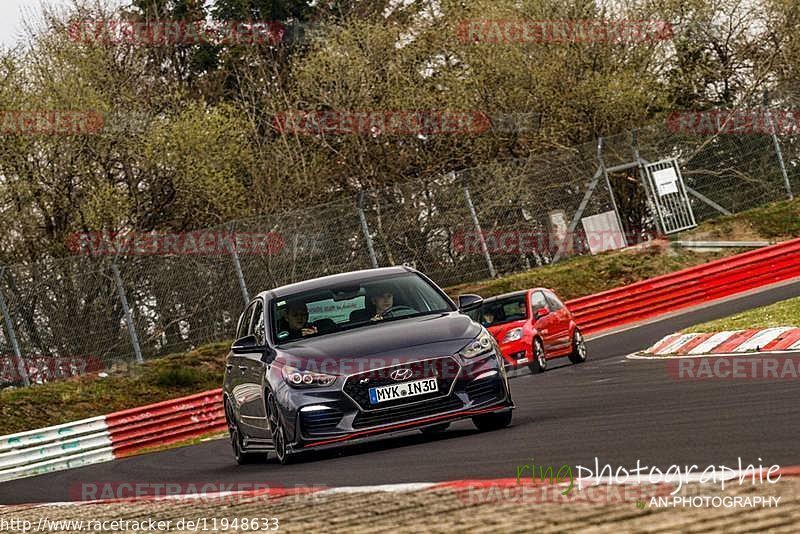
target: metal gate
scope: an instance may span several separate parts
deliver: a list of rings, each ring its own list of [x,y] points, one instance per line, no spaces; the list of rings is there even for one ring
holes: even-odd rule
[[[650,191],[650,195],[655,207],[663,234],[670,234],[696,227],[697,225],[677,161],[674,158],[644,165],[647,184]]]

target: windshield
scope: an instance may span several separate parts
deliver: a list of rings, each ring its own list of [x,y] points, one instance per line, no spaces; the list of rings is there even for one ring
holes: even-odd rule
[[[472,319],[486,327],[492,326],[512,321],[527,319],[526,295],[522,294],[497,300],[486,302],[480,307],[474,310],[469,311],[468,314]]]
[[[453,311],[452,306],[438,290],[417,274],[407,273],[344,286],[338,285],[283,297],[272,302],[272,326],[273,338],[281,343],[379,323],[412,316]]]

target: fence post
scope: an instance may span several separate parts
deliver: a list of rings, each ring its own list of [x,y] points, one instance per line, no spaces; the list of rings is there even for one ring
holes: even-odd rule
[[[119,270],[115,260],[111,265],[112,270],[117,287],[118,292],[123,308],[135,355],[136,363],[143,364],[143,359],[135,326],[132,316]]]
[[[11,319],[10,314],[3,295],[2,289],[0,286],[0,309],[4,317],[10,342],[17,362],[17,368],[24,385],[26,387],[30,386],[30,380],[26,370],[14,329],[13,323]],[[6,267],[0,267],[0,281],[2,280]]]
[[[465,196],[478,237],[482,252],[485,258],[491,278],[495,278],[497,274],[495,269],[481,229],[478,217],[472,201],[468,185],[465,180],[464,185],[464,190]]]
[[[603,153],[604,140],[603,137],[599,137],[597,147],[597,156],[600,168],[605,180],[609,193],[612,205],[619,227],[622,237],[624,243],[627,247],[627,240],[625,236],[625,229],[624,229],[619,211],[612,188],[606,167],[604,162]]]
[[[379,267],[368,225],[363,209],[364,192],[362,190],[359,195],[357,209],[358,214],[363,233],[365,238],[370,258],[373,268],[377,268]]]
[[[642,160],[638,143],[638,129],[633,128],[631,132],[631,145],[635,161],[638,166],[639,180],[643,187],[652,213],[656,231],[659,235],[664,235],[664,231],[661,226],[660,219],[657,212],[658,208],[653,195],[657,194],[651,191],[647,181],[645,166],[645,162]]]
[[[782,152],[774,125],[769,108],[769,93],[765,89],[763,99],[765,114],[769,127],[775,150],[777,156],[784,181],[784,183],[789,199],[793,200],[794,196],[788,176],[783,157]]]
[[[250,301],[249,293],[243,273],[236,245],[236,240],[235,233],[231,231],[228,243],[228,248],[232,257],[240,288],[244,301],[244,305],[246,308]]]

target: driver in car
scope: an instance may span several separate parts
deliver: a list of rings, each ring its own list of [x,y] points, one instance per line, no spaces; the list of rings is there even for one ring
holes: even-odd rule
[[[383,314],[394,306],[394,294],[387,288],[378,288],[371,296],[371,301],[376,311],[375,315],[371,319],[372,321],[383,320]]]
[[[316,327],[308,324],[309,313],[306,304],[302,302],[289,302],[287,305],[285,319],[285,328],[289,333],[290,338],[302,337],[318,333]]]

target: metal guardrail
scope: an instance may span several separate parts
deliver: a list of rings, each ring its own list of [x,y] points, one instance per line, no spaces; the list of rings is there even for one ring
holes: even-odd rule
[[[698,266],[627,285],[597,294],[568,301],[567,305],[573,313],[578,324],[588,334],[610,329],[715,300],[752,289],[800,277],[800,238],[711,262]]]
[[[0,438],[0,481],[4,481],[64,469],[76,467],[113,459],[112,446],[104,416],[51,427],[14,434]]]
[[[106,416],[115,457],[123,457],[135,454],[143,449],[165,445],[212,432],[224,430],[226,427],[221,388],[186,397],[120,412]]]
[[[0,482],[98,463],[132,455],[144,449],[172,443],[213,432],[225,430],[226,426],[221,399],[221,389],[70,423],[0,437]]]

